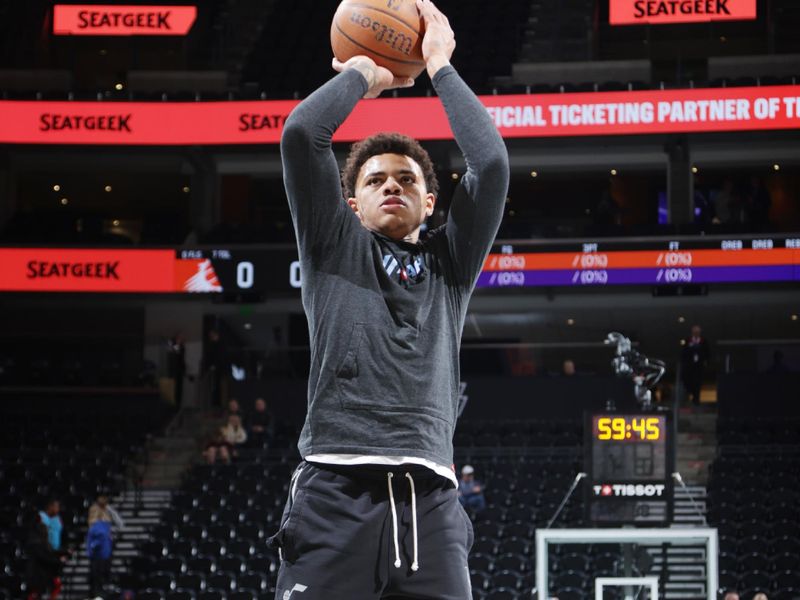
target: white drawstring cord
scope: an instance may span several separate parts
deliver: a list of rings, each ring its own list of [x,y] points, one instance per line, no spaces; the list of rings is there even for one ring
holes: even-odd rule
[[[393,539],[396,558],[394,564],[395,568],[401,568],[401,563],[399,552],[398,529],[397,518],[397,514],[394,499],[392,483],[393,473],[388,471],[387,476],[387,481],[393,524]]]
[[[419,570],[418,555],[418,542],[417,519],[415,485],[412,476],[408,472],[404,475],[410,482],[412,501],[412,521],[413,543],[413,561],[410,569],[415,572]]]

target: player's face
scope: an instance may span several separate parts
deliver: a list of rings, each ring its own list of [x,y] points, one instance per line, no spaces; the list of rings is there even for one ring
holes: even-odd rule
[[[418,239],[420,225],[432,214],[435,201],[434,196],[427,191],[423,173],[419,165],[408,156],[397,154],[381,154],[369,158],[360,169],[355,188],[355,197],[347,200],[349,204],[366,228],[397,240],[403,239],[414,242]]]

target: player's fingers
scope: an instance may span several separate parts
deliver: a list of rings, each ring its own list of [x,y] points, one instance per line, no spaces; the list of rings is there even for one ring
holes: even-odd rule
[[[398,77],[394,77],[391,87],[386,89],[401,88],[405,88],[412,87],[415,83],[414,78]]]
[[[344,69],[344,63],[343,63],[336,58],[334,57],[332,60],[332,67],[335,71],[340,72]]]

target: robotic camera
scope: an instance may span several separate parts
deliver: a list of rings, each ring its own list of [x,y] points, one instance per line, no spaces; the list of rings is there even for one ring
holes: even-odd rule
[[[635,386],[635,392],[636,398],[641,407],[646,410],[652,408],[652,390],[665,373],[666,367],[663,361],[656,359],[650,359],[631,347],[631,340],[619,332],[610,332],[604,343],[608,345],[616,344],[616,354],[612,361],[612,366],[617,376],[633,379]]]

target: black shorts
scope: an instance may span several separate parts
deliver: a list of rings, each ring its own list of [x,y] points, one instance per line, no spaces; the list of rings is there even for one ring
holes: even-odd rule
[[[303,463],[295,471],[279,531],[270,542],[279,549],[282,558],[276,589],[276,600],[354,600],[403,599],[470,600],[471,590],[467,558],[473,541],[473,530],[468,517],[459,502],[452,482],[424,467],[413,465],[398,467],[374,465],[342,466]],[[417,559],[414,563],[414,531],[412,497],[416,499]],[[391,507],[395,507],[396,527]],[[389,484],[392,488],[393,502],[390,497]]]

